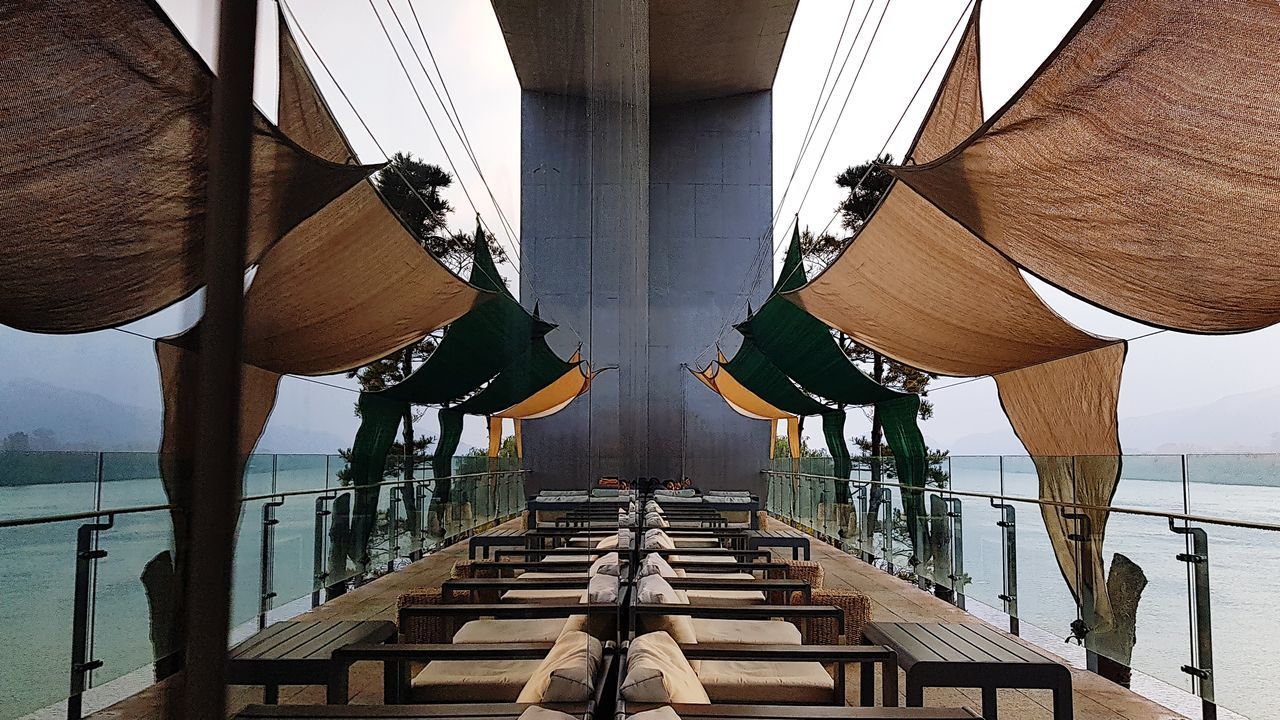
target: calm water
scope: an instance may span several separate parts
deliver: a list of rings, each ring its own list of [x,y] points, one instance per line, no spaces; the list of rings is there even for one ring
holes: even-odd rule
[[[8,661],[0,665],[0,718],[13,718],[66,698],[76,523],[0,530],[0,646],[10,649]],[[1280,574],[1280,537],[1267,533],[1209,526],[1217,693],[1221,705],[1253,717],[1271,717],[1280,712],[1280,685],[1273,682],[1271,670],[1280,644],[1280,624],[1271,621],[1278,605],[1271,590]],[[1187,608],[1187,569],[1173,557],[1184,550],[1184,541],[1161,520],[1113,514],[1106,533],[1105,557],[1121,552],[1142,566],[1149,580],[1140,605],[1134,668],[1182,689],[1191,687],[1178,667],[1188,662],[1191,639]],[[110,553],[100,564],[94,656],[107,663],[93,678],[97,686],[150,664],[147,602],[139,578],[145,563],[172,543],[167,513],[117,517],[116,526],[102,535],[102,547]],[[1202,461],[1185,500],[1182,484],[1166,481],[1181,476],[1177,462],[1128,459],[1115,505],[1280,523],[1280,488],[1264,486],[1265,482],[1280,484],[1270,465]],[[1033,505],[1017,503],[1020,614],[1023,622],[1064,637],[1075,608],[1052,556],[1039,512]],[[295,497],[277,510],[275,579],[276,607],[311,593],[314,500]],[[974,579],[967,592],[972,599],[998,608],[1003,562],[997,511],[975,498],[964,500],[965,571]],[[0,488],[0,517],[9,518],[93,509],[95,501],[93,483]],[[258,609],[261,502],[248,504],[242,517],[234,580],[234,623],[252,622]],[[100,508],[165,503],[157,479],[105,482]],[[958,491],[1000,492],[1001,480],[993,460],[953,460],[953,484]],[[277,491],[324,487],[323,457],[276,469]],[[1037,494],[1034,475],[1007,464],[1003,488],[1007,496],[1032,498]],[[247,494],[271,491],[271,471],[262,467],[248,476]]]

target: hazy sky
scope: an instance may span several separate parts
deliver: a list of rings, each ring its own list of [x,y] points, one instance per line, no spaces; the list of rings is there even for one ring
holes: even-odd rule
[[[888,140],[888,151],[900,156],[913,135],[949,57],[949,47],[892,138],[889,134],[968,0],[892,0],[847,104],[843,103],[886,0],[876,1],[785,202],[781,197],[849,8],[849,0],[801,0],[776,80],[774,92],[774,201],[785,218],[799,212],[802,224],[821,229],[830,220],[841,194],[832,179],[841,169],[873,157]],[[519,89],[494,15],[488,0],[418,0],[413,4],[495,198],[519,230]],[[294,0],[288,4],[377,139],[388,152],[405,150],[450,168],[367,0]],[[1121,396],[1121,418],[1202,404],[1229,395],[1280,385],[1274,359],[1280,356],[1280,330],[1271,329],[1240,336],[1202,337],[1163,333],[1131,344]],[[55,384],[98,392],[116,401],[159,408],[159,391],[149,342],[113,331],[72,337],[36,336],[0,328],[0,372],[5,377],[40,377]],[[1083,9],[1087,1],[985,0],[981,31],[986,112],[997,109],[1040,63]],[[965,435],[998,431],[1013,439],[997,403],[993,381],[984,379],[935,392],[936,417],[924,426],[932,444],[944,446]],[[286,379],[273,422],[350,436],[354,429],[351,393]],[[385,0],[372,0],[397,42],[464,184],[495,231],[498,225],[492,204],[409,51]],[[1055,310],[1088,331],[1132,338],[1151,329],[1116,317],[1033,281],[1034,286]],[[181,30],[205,57],[212,59],[215,2],[211,0],[160,0]],[[275,116],[275,11],[273,2],[261,3],[257,102],[270,118]],[[318,65],[313,63],[313,73],[364,162],[378,162],[384,158]],[[194,321],[199,305],[190,301],[131,327],[149,336],[177,331]],[[469,229],[471,209],[459,186],[448,191],[458,226]],[[839,67],[869,0],[856,0],[851,22],[835,63]],[[390,0],[425,54],[405,0]],[[481,422],[471,418],[464,440],[482,445]],[[851,415],[850,432],[865,432],[855,414]],[[717,328],[707,328],[707,343],[714,341]],[[815,180],[803,204],[799,203],[811,178]],[[830,146],[820,164],[818,159],[829,137]],[[937,387],[957,382],[943,377]]]

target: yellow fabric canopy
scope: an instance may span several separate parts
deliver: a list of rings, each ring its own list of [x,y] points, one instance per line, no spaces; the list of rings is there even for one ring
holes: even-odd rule
[[[579,363],[552,383],[525,400],[491,416],[497,418],[532,419],[547,417],[558,412],[588,390],[592,381],[599,371],[593,371],[582,361],[580,352],[576,352],[569,362]]]
[[[752,419],[770,421],[771,431],[769,441],[771,459],[776,455],[774,446],[779,421],[784,420],[788,421],[788,444],[791,458],[799,458],[801,447],[800,418],[777,408],[753,393],[734,378],[721,364],[725,359],[724,355],[717,350],[718,359],[703,370],[689,369],[692,374],[723,399],[729,407],[739,414]]]

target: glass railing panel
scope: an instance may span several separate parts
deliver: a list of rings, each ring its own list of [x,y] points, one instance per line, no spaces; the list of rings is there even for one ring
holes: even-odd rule
[[[1265,530],[1192,523],[1206,532],[1208,551],[1207,571],[1211,590],[1210,608],[1213,652],[1213,697],[1220,706],[1253,717],[1273,716],[1280,708],[1280,687],[1273,679],[1271,659],[1280,645],[1280,628],[1272,620],[1277,602],[1271,584],[1280,574],[1280,533]],[[1193,515],[1267,524],[1280,524],[1280,455],[1186,455],[1188,508]]]
[[[276,492],[284,493],[308,491],[306,495],[293,495],[280,498],[283,504],[273,510],[277,522],[273,529],[273,566],[271,607],[278,608],[309,597],[314,587],[314,557],[316,526],[316,499],[321,493],[309,492],[325,487],[327,475],[327,458],[322,455],[278,455],[276,461]]]
[[[1191,637],[1188,619],[1189,600],[1186,564],[1176,558],[1185,551],[1185,538],[1170,531],[1167,518],[1112,512],[1108,517],[1104,535],[1094,528],[1094,541],[1102,544],[1102,559],[1107,568],[1107,583],[1110,612],[1107,618],[1115,631],[1103,629],[1090,634],[1085,645],[1104,658],[1160,682],[1154,693],[1167,693],[1174,688],[1186,693],[1192,690],[1191,678],[1180,669],[1189,662]],[[1112,506],[1177,514],[1185,512],[1180,456],[1132,456],[1124,458],[1121,480],[1112,501]],[[1078,467],[1085,467],[1090,460],[1079,458]],[[1131,647],[1129,637],[1137,640]]]
[[[955,494],[954,498],[959,504],[960,520],[959,549],[952,552],[960,556],[960,585],[965,597],[999,610],[1004,610],[1004,602],[1000,596],[1005,594],[1006,562],[1008,558],[1006,543],[1007,529],[997,524],[1004,521],[1005,511],[992,505],[992,499]],[[1000,458],[992,456],[984,457],[950,457],[950,483],[952,491],[997,496],[1001,495]],[[1015,508],[1014,523],[1018,519]]]
[[[0,664],[0,704],[4,717],[18,717],[64,700],[68,697],[70,644],[72,628],[77,529],[87,521],[72,521],[0,529],[0,643],[11,651],[6,662]],[[92,511],[97,507],[100,454],[92,452],[36,452],[0,451],[0,519],[7,520]]]
[[[234,558],[232,584],[231,625],[233,629],[233,637],[252,631],[257,625],[262,599],[261,575],[262,565],[263,509],[268,500],[246,500],[241,506]],[[267,495],[275,491],[274,471],[275,459],[273,455],[253,455],[248,459],[244,479],[243,493],[246,498]]]
[[[169,633],[158,630],[155,649],[152,641],[153,617],[170,630],[173,566],[173,523],[169,511],[115,515],[112,528],[98,533],[97,546],[107,554],[96,562],[91,656],[104,664],[92,673],[90,686],[97,688],[127,676],[133,676],[124,683],[135,687],[146,686],[153,678],[150,666],[156,658],[154,649],[166,655],[173,649],[168,641]],[[167,504],[168,500],[159,477],[158,455],[154,453],[103,453],[102,508],[125,508]],[[157,601],[158,607],[150,607],[152,597]],[[151,594],[144,582],[151,583]]]

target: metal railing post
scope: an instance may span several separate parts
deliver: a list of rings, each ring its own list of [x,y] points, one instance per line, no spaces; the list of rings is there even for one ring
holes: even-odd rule
[[[1202,703],[1202,720],[1217,720],[1217,708],[1214,691],[1212,630],[1210,600],[1209,554],[1207,533],[1203,529],[1185,526],[1177,527],[1173,518],[1169,518],[1169,529],[1175,533],[1190,536],[1192,543],[1192,553],[1179,553],[1175,559],[1190,564],[1194,574],[1193,596],[1194,608],[1195,639],[1194,656],[1191,663],[1181,667],[1182,672],[1192,676],[1194,685]]]
[[[882,541],[887,573],[896,574],[893,559],[892,539],[893,529],[892,506],[892,490],[888,488],[880,488],[881,503],[884,509],[885,517],[881,527]]]
[[[93,599],[90,592],[91,574],[96,573],[97,561],[107,555],[107,551],[94,548],[97,533],[112,528],[114,524],[114,515],[107,514],[105,522],[86,523],[77,529],[77,539],[72,628],[72,640],[70,670],[70,689],[67,701],[67,720],[79,720],[82,715],[82,695],[87,688],[90,673],[103,665],[102,661],[89,658],[89,624]]]
[[[276,519],[274,510],[284,504],[284,499],[264,502],[262,510],[262,534],[260,546],[260,597],[258,619],[259,630],[265,629],[271,601],[277,596],[273,590],[274,540],[274,528],[280,522]]]
[[[951,582],[951,588],[953,595],[952,601],[958,608],[965,609],[964,582],[964,554],[963,535],[962,502],[960,498],[950,497],[943,497],[942,502],[949,507],[946,515],[950,522],[948,524],[951,542],[951,563],[950,572],[947,577]]]
[[[337,493],[328,493],[317,497],[315,501],[315,511],[313,553],[313,590],[311,596],[311,607],[315,608],[321,604],[321,594],[329,574],[325,565],[326,551],[326,535],[324,526],[325,518],[333,514],[327,507],[327,503],[337,499]]]
[[[394,571],[395,561],[399,550],[397,533],[398,529],[398,506],[400,502],[400,488],[393,486],[389,489],[389,501],[387,513],[388,547],[389,555],[387,563],[387,572]]]
[[[1002,519],[995,524],[1002,529],[1004,556],[1004,571],[1002,593],[998,596],[1002,603],[1004,612],[1009,616],[1009,632],[1014,635],[1020,635],[1017,593],[1016,508],[1011,504],[997,502],[993,497],[990,501],[992,507],[1002,510]]]

